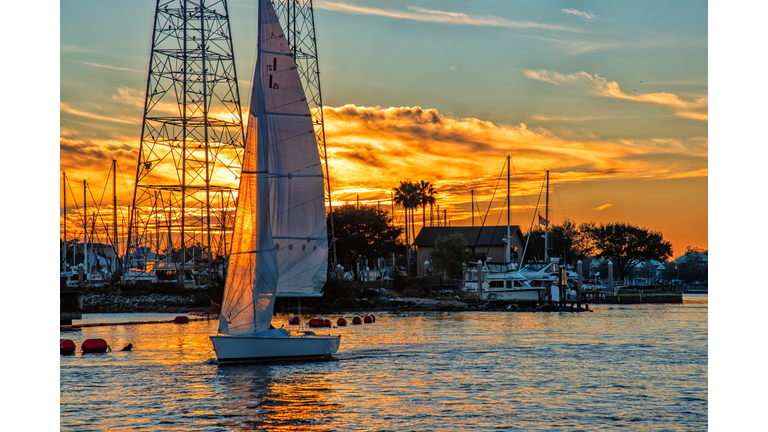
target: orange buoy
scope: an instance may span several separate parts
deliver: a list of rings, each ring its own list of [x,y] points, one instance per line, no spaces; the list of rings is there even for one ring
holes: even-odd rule
[[[67,339],[60,339],[60,354],[63,355],[71,355],[75,353],[76,347],[75,343],[71,340]]]
[[[111,349],[107,343],[104,339],[87,339],[82,343],[81,347],[82,353],[104,353]]]
[[[362,318],[358,316],[354,316],[356,317],[353,317],[352,324],[357,325],[363,324],[362,323]]]
[[[289,325],[299,325],[300,323],[300,318],[297,316],[291,316],[288,321]]]
[[[366,314],[363,319],[364,321],[364,323],[372,323],[373,321],[373,319],[371,315]]]
[[[174,318],[174,323],[181,324],[185,324],[189,322],[189,318],[186,316],[178,316]]]
[[[345,326],[347,325],[347,321],[345,318],[341,317],[337,319],[337,326]]]

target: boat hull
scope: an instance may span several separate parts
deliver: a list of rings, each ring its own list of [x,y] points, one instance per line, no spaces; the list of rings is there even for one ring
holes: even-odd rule
[[[219,335],[210,337],[219,362],[259,362],[305,360],[327,359],[332,357],[337,352],[340,345],[340,336],[320,335],[306,335],[283,337],[265,337],[246,335],[233,336],[229,335]]]
[[[543,289],[532,288],[532,289],[501,290],[496,291],[494,290],[483,291],[482,296],[482,300],[487,301],[514,301],[537,302],[542,300]]]

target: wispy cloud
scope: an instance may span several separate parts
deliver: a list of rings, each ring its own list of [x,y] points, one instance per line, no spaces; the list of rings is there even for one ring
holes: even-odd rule
[[[597,211],[601,211],[607,208],[612,207],[612,204],[605,204],[603,205],[602,205],[592,209],[592,210]]]
[[[591,93],[606,97],[665,105],[676,109],[676,115],[697,120],[708,121],[708,115],[706,111],[708,107],[708,97],[702,97],[691,100],[684,100],[674,94],[665,92],[630,95],[623,92],[617,82],[608,80],[597,75],[592,75],[582,71],[566,75],[551,71],[543,70],[525,70],[524,73],[527,78],[550,83],[558,86],[565,84],[587,87]]]
[[[570,9],[561,9],[561,12],[578,16],[585,18],[589,20],[593,20],[597,18],[597,17],[594,13],[590,12],[585,12],[572,8],[568,8]]]
[[[115,117],[105,116],[97,114],[90,112],[84,111],[74,108],[63,102],[60,102],[60,111],[62,112],[71,114],[96,120],[120,123],[125,124],[139,124],[141,119],[139,117],[133,118],[129,118]]]
[[[120,71],[124,71],[134,73],[139,73],[146,74],[147,71],[129,68],[120,67],[89,62],[79,61],[78,63],[84,64],[90,66],[100,68]]]
[[[338,2],[318,1],[312,6],[330,11],[366,15],[372,15],[400,19],[459,25],[466,25],[486,27],[501,27],[519,29],[539,29],[576,32],[582,32],[586,30],[523,20],[519,21],[493,16],[475,16],[462,13],[433,10],[412,6],[408,6],[408,11],[387,10],[371,7],[359,6]]]

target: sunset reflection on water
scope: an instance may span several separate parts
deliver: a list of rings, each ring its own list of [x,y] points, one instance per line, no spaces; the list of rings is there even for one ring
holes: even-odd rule
[[[217,321],[86,328],[75,332],[62,332],[60,337],[73,339],[78,347],[87,338],[105,338],[113,349],[109,354],[60,357],[60,414],[62,430],[287,431],[378,430],[485,430],[497,428],[535,430],[601,430],[621,428],[649,430],[680,430],[707,429],[707,305],[702,305],[594,307],[591,313],[377,313],[376,323],[319,330],[342,336],[340,349],[333,361],[250,365],[217,365],[209,338],[217,329]],[[121,315],[87,315],[86,322],[157,320],[158,314],[129,314]],[[289,328],[286,315],[277,315],[272,322]],[[118,351],[127,343],[134,344],[134,352]],[[160,318],[173,319],[173,314],[160,314]]]

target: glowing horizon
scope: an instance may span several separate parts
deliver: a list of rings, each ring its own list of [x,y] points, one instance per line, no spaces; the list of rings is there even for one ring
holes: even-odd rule
[[[708,249],[708,130],[707,5],[691,1],[679,8],[663,4],[573,3],[566,9],[549,1],[526,5],[505,2],[440,4],[396,0],[384,6],[365,0],[315,2],[315,17],[333,205],[360,203],[390,208],[391,190],[402,181],[429,181],[437,188],[437,202],[452,224],[471,224],[470,197],[472,190],[484,214],[499,182],[487,223],[503,220],[506,174],[501,172],[508,154],[512,162],[512,223],[526,230],[531,226],[546,170],[550,170],[552,222],[559,225],[566,217],[577,222],[627,222],[663,233],[679,257],[688,245]],[[82,180],[87,180],[97,199],[112,196],[106,177],[113,159],[118,163],[118,207],[131,205],[138,155],[154,3],[106,3],[87,0],[77,5],[61,4],[60,79],[60,168],[72,182],[72,200],[82,201]],[[229,5],[244,121],[247,117],[249,82],[255,45],[255,7],[235,2]],[[177,114],[179,107],[168,103],[155,109]],[[231,117],[223,111],[211,115]],[[394,219],[403,219],[398,208]]]

